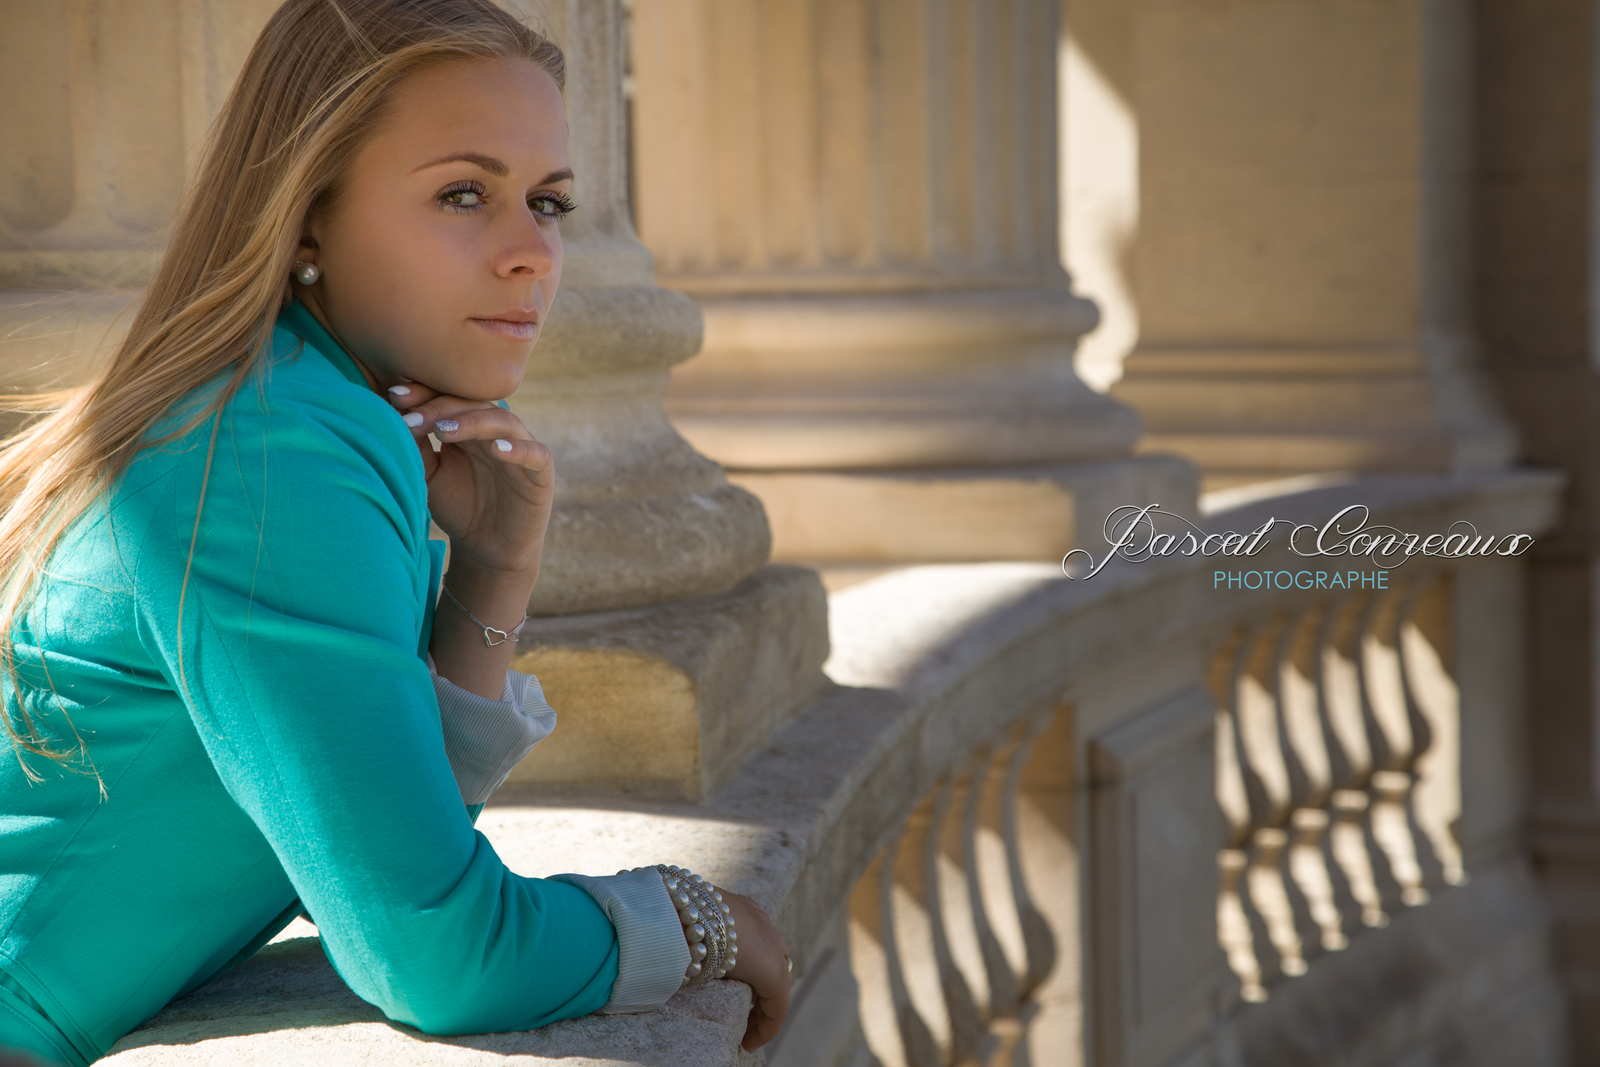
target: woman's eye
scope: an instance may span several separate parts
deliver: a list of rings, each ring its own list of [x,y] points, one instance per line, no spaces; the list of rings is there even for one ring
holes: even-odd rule
[[[555,194],[548,194],[533,198],[533,203],[544,202],[554,205],[555,210],[547,212],[537,212],[552,218],[558,218],[576,209],[577,204],[565,195]]]
[[[451,188],[441,193],[439,198],[446,208],[459,212],[470,211],[479,207],[482,203],[451,201],[451,197],[477,197],[481,199],[483,195],[483,189],[475,183],[471,183]]]
[[[469,213],[482,207],[485,201],[485,190],[479,183],[471,182],[445,190],[440,194],[439,201],[446,209],[459,213]],[[558,218],[576,209],[577,204],[564,194],[552,194],[535,196],[529,200],[530,205],[545,204],[554,206],[548,209],[535,208],[535,213],[547,218]],[[465,200],[452,198],[476,198]]]

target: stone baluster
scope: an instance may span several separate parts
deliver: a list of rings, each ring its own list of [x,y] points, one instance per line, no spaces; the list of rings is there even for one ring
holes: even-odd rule
[[[1407,743],[1395,759],[1393,786],[1397,795],[1393,832],[1408,853],[1409,900],[1412,904],[1425,902],[1433,891],[1448,884],[1438,848],[1448,847],[1446,822],[1450,784],[1456,777],[1438,764],[1440,732],[1454,734],[1448,689],[1452,688],[1437,659],[1429,660],[1414,621],[1425,600],[1432,578],[1420,568],[1409,568],[1389,577],[1394,603],[1384,638],[1391,647]]]
[[[1235,660],[1232,696],[1240,765],[1247,779],[1251,828],[1247,848],[1249,863],[1246,875],[1249,898],[1265,924],[1271,943],[1271,958],[1262,965],[1267,985],[1277,977],[1304,974],[1306,963],[1297,914],[1305,910],[1304,902],[1288,873],[1289,817],[1292,807],[1288,769],[1283,760],[1277,720],[1274,677],[1283,619],[1272,617],[1251,626]]]
[[[1350,601],[1348,597],[1336,596],[1320,602],[1308,640],[1306,669],[1315,691],[1316,750],[1323,756],[1325,776],[1319,783],[1314,802],[1327,821],[1320,840],[1320,865],[1327,875],[1334,921],[1323,925],[1323,946],[1330,950],[1346,947],[1365,917],[1378,917],[1366,904],[1376,907],[1376,890],[1361,845],[1361,825],[1366,808],[1366,795],[1353,787],[1359,776],[1356,760],[1344,737],[1353,731],[1359,689],[1353,666],[1338,655],[1335,636],[1340,633]]]
[[[1269,944],[1257,913],[1249,902],[1246,885],[1252,827],[1250,794],[1253,787],[1248,781],[1232,698],[1235,663],[1245,642],[1243,629],[1235,629],[1217,650],[1210,667],[1209,688],[1217,700],[1215,751],[1217,798],[1227,837],[1218,854],[1218,895],[1217,918],[1219,943],[1239,984],[1239,997],[1254,1004],[1266,999],[1262,954],[1257,946]]]
[[[901,936],[903,925],[898,912],[903,906],[904,892],[896,890],[896,871],[902,851],[915,847],[903,830],[875,853],[853,889],[850,899],[851,921],[849,947],[852,968],[861,992],[860,1014],[866,1042],[876,1060],[888,1067],[912,1067],[919,1064],[939,1062],[939,1046],[935,1035],[912,998]]]
[[[939,838],[938,816],[946,786],[942,779],[922,795],[907,816],[893,857],[890,916],[895,926],[894,937],[905,996],[900,1015],[917,1018],[916,1026],[902,1025],[902,1036],[909,1054],[924,1037],[927,1043],[908,1063],[947,1063],[953,1060],[953,1020],[949,1012],[946,984],[951,978],[943,937],[938,882],[932,869]]]
[[[1413,742],[1397,639],[1403,594],[1397,582],[1391,581],[1390,588],[1378,591],[1370,598],[1362,642],[1362,667],[1365,720],[1373,762],[1368,784],[1374,838],[1386,856],[1401,906],[1410,907],[1426,903],[1428,896],[1422,885],[1422,874],[1408,817],[1412,776],[1409,771]],[[1387,911],[1394,912],[1394,900],[1389,900]]]
[[[1324,605],[1317,603],[1292,612],[1282,631],[1276,653],[1276,726],[1289,789],[1288,844],[1287,875],[1304,906],[1295,909],[1298,939],[1308,960],[1314,954],[1343,948],[1346,943],[1334,898],[1334,887],[1324,850],[1330,821],[1326,804],[1329,793],[1328,758],[1321,729],[1316,682],[1318,660],[1316,636]]]
[[[1322,700],[1343,758],[1335,762],[1332,802],[1333,810],[1332,851],[1350,886],[1351,896],[1346,902],[1344,929],[1385,926],[1398,904],[1399,893],[1388,857],[1373,838],[1373,797],[1369,789],[1373,773],[1383,757],[1382,736],[1370,728],[1362,644],[1377,597],[1369,592],[1355,592],[1340,598],[1322,633]]]
[[[1002,805],[1009,796],[1010,819],[1021,886],[1029,893],[1023,911],[1037,914],[1040,920],[1027,924],[1039,932],[1031,936],[1023,983],[1025,998],[1012,1006],[990,1000],[991,1028],[1004,1034],[1009,1019],[1027,1030],[1032,1052],[1026,1062],[1044,1062],[1050,1050],[1084,1048],[1083,1017],[1083,897],[1082,826],[1086,822],[1078,767],[1081,755],[1077,706],[1063,703],[1018,726],[1023,743],[1011,760],[1018,772],[992,778],[994,800]],[[1015,1056],[995,1062],[1025,1062]]]
[[[979,747],[962,767],[955,769],[940,785],[934,808],[935,833],[930,840],[929,883],[940,919],[935,947],[939,971],[945,976],[942,982],[945,1008],[951,1027],[950,1054],[953,1061],[992,1062],[998,1038],[988,1029],[988,977],[977,918],[984,905],[974,880],[974,846],[989,755],[986,747]]]
[[[1038,715],[1016,722],[1009,730],[1001,750],[1006,758],[1004,775],[997,780],[997,797],[1006,851],[1006,871],[1009,881],[1009,894],[998,904],[1015,914],[1024,950],[1023,967],[1019,974],[1018,993],[1024,1003],[1033,998],[1057,966],[1061,954],[1051,917],[1040,904],[1027,873],[1028,865],[1025,851],[1030,843],[1045,846],[1048,842],[1026,839],[1020,825],[1024,776],[1029,769],[1042,763],[1044,768],[1031,777],[1030,787],[1039,783],[1039,777],[1050,775],[1049,760],[1065,758],[1066,752],[1043,753],[1036,762],[1036,747],[1056,723],[1050,715]],[[1054,865],[1040,864],[1046,870]]]
[[[1417,576],[1400,616],[1399,644],[1414,746],[1407,765],[1414,782],[1410,807],[1415,832],[1425,847],[1424,888],[1461,885],[1466,879],[1461,849],[1452,829],[1461,815],[1460,692],[1452,667],[1456,655],[1451,617],[1454,583],[1451,573],[1425,573]]]

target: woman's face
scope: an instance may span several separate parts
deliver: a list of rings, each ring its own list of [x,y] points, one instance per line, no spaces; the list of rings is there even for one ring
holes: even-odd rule
[[[297,296],[353,355],[376,391],[405,378],[469,399],[500,400],[515,392],[559,285],[564,251],[557,217],[573,201],[564,100],[552,76],[528,59],[471,59],[448,61],[419,70],[396,87],[386,119],[353,158],[331,213],[307,221],[299,257],[321,267],[321,278],[309,287],[292,280]],[[538,318],[529,337],[488,328],[483,321],[518,311]],[[466,153],[479,158],[440,161]]]

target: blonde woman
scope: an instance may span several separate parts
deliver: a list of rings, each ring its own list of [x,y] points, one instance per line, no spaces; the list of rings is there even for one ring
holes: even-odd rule
[[[596,1012],[654,1011],[684,983],[730,977],[755,991],[744,1048],[770,1042],[786,1014],[790,984],[783,938],[756,904],[665,864],[604,876],[525,877],[507,869],[474,823],[486,799],[557,720],[535,678],[509,667],[538,572],[555,489],[553,456],[503,400],[516,390],[562,277],[561,217],[576,208],[559,49],[487,0],[288,0],[265,26],[215,124],[167,250],[120,347],[86,387],[42,395],[55,404],[0,447],[0,688],[14,758],[0,765],[0,1046],[56,1063],[87,1065],[172,1000],[250,955],[302,912],[316,922],[327,959],[355,994],[394,1021],[434,1035],[519,1030]],[[442,581],[443,542],[429,540],[430,518],[450,537],[450,571]]]

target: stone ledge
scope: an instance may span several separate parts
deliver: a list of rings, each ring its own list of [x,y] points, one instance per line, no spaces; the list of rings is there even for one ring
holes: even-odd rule
[[[290,924],[255,956],[170,1004],[142,1027],[125,1036],[101,1062],[118,1064],[231,1062],[237,1065],[318,1062],[332,1064],[497,1062],[509,1053],[536,1062],[560,1060],[564,1067],[632,1064],[677,1067],[688,1063],[735,1067],[765,1063],[766,1049],[746,1054],[739,1047],[752,1001],[747,985],[729,980],[678,993],[657,1012],[616,1015],[593,1014],[531,1030],[456,1036],[433,1036],[391,1021],[352,993],[328,962],[311,923],[302,918]],[[504,790],[476,823],[511,870],[535,878],[571,870],[600,875],[647,862],[681,862],[715,882],[743,887],[749,881],[739,873],[763,868],[763,854],[794,852],[789,834],[717,819],[688,804],[633,805],[628,811],[544,806],[506,798]],[[776,916],[770,884],[749,894]]]
[[[123,1065],[227,1062],[234,1067],[276,1067],[288,1063],[412,1065],[437,1064],[504,1063],[508,1055],[524,1062],[560,1061],[563,1067],[615,1067],[619,1064],[677,1067],[690,1063],[719,1067],[748,1067],[765,1062],[765,1050],[745,1054],[739,1047],[750,1003],[748,986],[727,980],[676,995],[658,1012],[621,1016],[588,1015],[532,1030],[445,1037],[429,1035],[385,1019],[377,1009],[356,997],[331,968],[316,936],[281,936],[251,959],[172,1004],[142,1028],[126,1035],[100,1063]],[[284,931],[314,929],[302,919]]]

